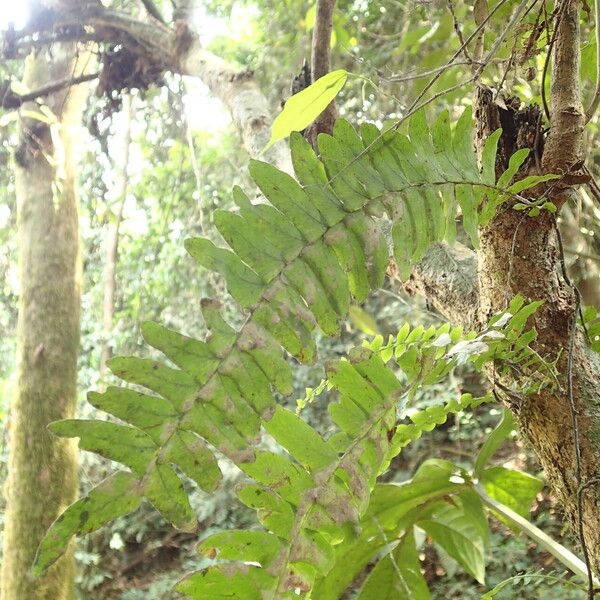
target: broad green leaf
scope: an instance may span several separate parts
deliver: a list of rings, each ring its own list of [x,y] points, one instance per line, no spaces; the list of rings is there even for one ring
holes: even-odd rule
[[[350,215],[345,221],[349,229],[356,238],[363,249],[369,285],[373,289],[378,289],[382,287],[385,279],[386,270],[389,263],[390,255],[387,243],[378,225],[373,218],[360,218],[356,215]],[[360,302],[360,294],[355,298]]]
[[[336,96],[346,83],[348,74],[345,70],[339,69],[331,72],[322,77],[305,89],[288,99],[281,113],[277,116],[272,125],[272,132],[270,140],[265,149],[266,150],[277,141],[286,137],[293,131],[300,131],[304,129],[314,121]]]
[[[544,182],[553,180],[560,179],[560,175],[548,174],[546,175],[539,175],[529,176],[524,178],[520,180],[508,187],[507,191],[512,194],[518,194],[521,192],[537,185]]]
[[[523,517],[528,517],[531,509],[531,504],[543,487],[543,482],[539,479],[527,473],[501,467],[492,467],[484,470],[480,473],[481,482],[489,495],[496,500],[507,506]]]
[[[420,520],[417,525],[422,529],[469,573],[483,585],[485,577],[485,555],[488,539],[488,530],[487,521],[482,503],[474,492],[466,491],[448,501],[439,502],[433,514],[426,519]]]
[[[500,189],[507,187],[527,158],[530,153],[530,149],[526,148],[522,148],[514,153],[510,158],[508,167],[498,180],[496,184]]]
[[[158,361],[133,357],[115,357],[107,361],[107,365],[113,373],[128,382],[143,386],[165,397],[176,409],[180,409],[185,402],[197,391],[198,385],[194,378],[186,372],[171,368]]]
[[[337,454],[311,427],[295,414],[281,406],[277,406],[273,417],[264,424],[266,431],[270,434],[293,456],[309,469],[315,471],[320,469],[336,460]]]
[[[266,204],[253,205],[239,187],[235,187],[233,193],[233,199],[240,209],[240,214],[244,219],[244,224],[252,228],[278,249],[287,261],[294,259],[303,247],[304,241],[302,234],[298,231],[289,218],[274,207]]]
[[[352,157],[348,156],[345,160],[340,157],[340,145],[335,138],[326,134],[320,134],[317,139],[319,153],[329,178],[331,187],[347,212],[359,211],[372,197],[363,184],[358,176],[358,162]]]
[[[461,177],[458,162],[454,154],[454,150],[452,146],[452,135],[448,110],[444,110],[438,116],[431,129],[431,133],[433,146],[433,150],[440,175],[450,181],[460,181]],[[425,157],[427,154],[432,155],[431,151],[426,147],[422,149]],[[413,137],[411,134],[411,142]]]
[[[479,244],[478,239],[478,223],[477,200],[472,186],[462,185],[455,185],[455,194],[456,200],[461,209],[463,217],[463,226],[470,239],[473,246],[477,248]]]
[[[511,411],[505,408],[503,408],[502,417],[500,422],[488,437],[482,446],[478,454],[474,467],[474,474],[479,477],[488,463],[491,457],[510,434],[514,428],[514,419]]]
[[[129,467],[138,477],[142,477],[157,448],[156,444],[149,435],[138,429],[105,421],[95,420],[79,420],[73,419],[54,422],[48,426],[49,430],[61,437],[78,437],[80,449],[91,451]]]
[[[342,160],[352,167],[351,168],[369,196],[374,199],[384,193],[386,189],[381,176],[375,169],[363,142],[363,141],[354,128],[349,122],[343,119],[338,119],[335,123],[333,130],[333,136],[336,143],[333,147],[337,149],[338,160]]]
[[[316,325],[313,314],[307,309],[302,298],[293,287],[287,287],[274,294],[271,302],[262,306],[255,312],[254,319],[256,323],[267,331],[293,356],[302,362],[313,362],[316,352],[316,346],[312,332]]]
[[[358,600],[428,600],[430,596],[428,586],[420,570],[420,563],[412,528],[409,532],[405,533],[397,547],[391,552],[382,557],[368,576],[358,596]]]
[[[293,504],[297,505],[303,492],[314,484],[312,479],[306,471],[301,466],[282,455],[263,451],[256,451],[256,461],[240,465],[242,470],[256,481],[277,492],[283,498]]]
[[[370,288],[369,275],[365,250],[361,237],[355,232],[353,228],[346,228],[345,223],[339,225],[331,230],[329,235],[324,238],[325,243],[333,248],[340,266],[345,272],[348,279],[348,285],[353,297],[359,302],[363,302],[368,295]],[[352,318],[352,307],[350,307],[350,313]]]
[[[320,274],[319,269],[315,269],[307,260],[298,260],[291,264],[286,270],[286,275],[291,283],[304,300],[309,309],[315,317],[316,321],[323,332],[328,335],[333,336],[339,335],[340,329],[338,316],[325,288],[326,283]]]
[[[452,142],[454,155],[464,176],[468,177],[475,181],[479,180],[479,173],[476,162],[476,156],[474,148],[474,142],[472,130],[472,107],[467,107],[463,112],[456,125]]]
[[[185,245],[186,249],[195,260],[203,267],[221,273],[226,279],[228,291],[237,302],[244,308],[249,308],[258,302],[264,292],[264,284],[257,274],[247,266],[232,252],[217,247],[209,240],[202,238],[187,239]]]
[[[366,421],[369,415],[371,415],[382,402],[381,396],[375,388],[365,379],[354,365],[347,361],[340,361],[330,366],[328,370],[328,378],[340,392],[350,399],[358,407],[363,410],[363,417]]]
[[[264,600],[266,594],[273,591],[276,583],[273,577],[269,576],[264,569],[242,563],[223,563],[187,576],[176,587],[177,591],[194,600]]]
[[[378,525],[385,530],[394,528],[401,518],[411,510],[432,499],[441,497],[447,494],[456,493],[464,489],[464,482],[453,481],[452,477],[455,467],[450,471],[443,468],[426,468],[427,475],[421,470],[421,478],[398,485],[392,484],[378,484],[373,491],[367,515],[376,517]],[[376,524],[367,522],[363,525],[375,534],[377,530]]]
[[[262,231],[251,222],[248,222],[239,215],[223,210],[218,210],[213,213],[214,224],[228,244],[243,261],[247,264],[266,282],[270,281],[280,273],[285,263],[285,255],[263,235]]]
[[[539,300],[541,301],[535,301],[525,305],[517,310],[511,310],[509,305],[509,312],[514,315],[509,319],[509,327],[520,332],[523,330],[528,320],[545,301]]]
[[[386,539],[375,535],[366,534],[362,532],[354,531],[347,534],[342,544],[335,545],[335,564],[328,574],[324,577],[316,579],[314,590],[314,597],[323,600],[338,600],[355,579],[377,555],[386,544]]]
[[[313,242],[323,235],[326,230],[326,226],[321,219],[321,214],[309,201],[302,187],[289,175],[280,171],[268,163],[252,159],[249,166],[249,172],[256,184],[275,207],[288,218],[308,242]]]
[[[166,447],[166,459],[175,464],[204,491],[211,492],[216,489],[221,480],[221,473],[216,458],[201,438],[190,432],[182,430],[176,430],[172,435]]]
[[[161,514],[177,528],[186,531],[195,531],[197,523],[197,519],[189,503],[188,497],[183,487],[182,481],[174,470],[168,464],[158,464],[145,475],[144,493],[148,499]]]
[[[153,322],[144,322],[142,326],[142,333],[146,342],[155,348],[159,350],[180,368],[193,375],[199,384],[205,383],[221,361],[208,344],[180,334]]]
[[[163,428],[172,424],[178,415],[173,406],[168,400],[157,396],[150,396],[128,388],[109,386],[104,393],[88,392],[88,400],[93,406],[137,427],[145,432],[158,444],[161,440]]]
[[[273,492],[260,486],[251,485],[247,485],[237,490],[237,494],[240,500],[247,506],[256,510],[258,519],[264,526],[274,533],[285,539],[289,538],[291,529],[294,522],[294,511],[290,504]]]
[[[54,522],[46,533],[38,549],[34,565],[34,575],[39,576],[64,553],[73,535],[83,535],[96,530],[113,519],[136,510],[141,502],[141,488],[138,481],[129,473],[120,471],[106,479],[86,495],[67,508]]]
[[[308,197],[320,214],[324,222],[331,227],[339,223],[345,215],[342,206],[329,187],[327,175],[323,164],[317,157],[312,147],[299,132],[292,132],[290,139],[290,146],[295,174],[298,180],[303,186]]]
[[[290,365],[285,359],[281,348],[265,329],[253,324],[247,326],[240,338],[240,346],[254,361],[262,371],[268,382],[272,384],[276,390],[285,395],[291,394],[293,390],[292,379],[292,371]]]
[[[282,546],[280,540],[274,535],[265,531],[241,530],[233,530],[220,532],[209,537],[200,543],[197,548],[199,552],[211,558],[217,557],[221,559],[238,560],[257,562],[264,566],[271,563],[280,551]]]
[[[485,141],[481,156],[482,178],[485,183],[489,185],[493,185],[496,178],[496,159],[498,143],[502,133],[502,129],[498,129],[491,133]]]

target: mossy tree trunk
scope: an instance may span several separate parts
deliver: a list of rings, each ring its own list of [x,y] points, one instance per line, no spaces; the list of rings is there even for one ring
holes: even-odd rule
[[[30,574],[37,546],[49,525],[77,495],[77,458],[74,444],[51,435],[47,430],[48,422],[73,416],[76,402],[76,369],[79,341],[80,272],[77,201],[75,191],[74,143],[78,136],[75,130],[81,119],[86,89],[74,87],[65,92],[55,94],[47,99],[47,104],[57,119],[51,126],[39,119],[20,117],[20,144],[16,156],[16,193],[17,197],[20,280],[20,297],[18,327],[17,388],[11,407],[9,441],[9,473],[6,490],[7,503],[0,600],[70,600],[74,594],[74,559],[72,550],[42,578],[34,580]],[[76,74],[84,60],[82,56],[77,59],[75,45],[62,45],[28,58],[25,67],[24,84],[31,89]],[[39,112],[40,106],[32,104],[22,108]]]

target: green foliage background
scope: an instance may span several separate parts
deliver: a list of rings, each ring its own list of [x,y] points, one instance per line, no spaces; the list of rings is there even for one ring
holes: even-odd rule
[[[214,210],[231,208],[230,190],[234,183],[251,190],[246,157],[231,126],[216,133],[193,132],[193,148],[203,176],[199,190],[192,169],[183,104],[183,83],[172,77],[164,89],[153,91],[136,104],[133,144],[140,158],[132,176],[120,247],[116,325],[111,342],[118,355],[148,355],[139,324],[150,319],[199,339],[206,333],[198,299],[207,296],[219,298],[228,322],[240,324],[242,316],[226,294],[222,280],[199,271],[185,251],[182,240],[202,234],[222,243],[213,223]],[[413,2],[373,2],[362,0],[339,3],[332,64],[364,77],[352,79],[339,97],[340,112],[355,122],[365,121],[381,125],[386,118],[394,118],[422,88],[427,80],[394,81],[396,74],[437,67],[458,47],[451,16],[442,4]],[[119,598],[123,600],[170,598],[172,584],[186,571],[204,567],[207,561],[194,551],[195,536],[172,537],[170,526],[146,505],[78,543],[80,599]],[[211,39],[208,47],[226,59],[253,69],[274,108],[289,95],[289,84],[310,50],[310,2],[282,1],[205,2],[206,30],[218,21],[226,32]],[[102,122],[100,139],[91,139],[81,175],[82,223],[85,273],[80,374],[82,416],[95,417],[95,411],[83,401],[84,394],[100,384],[97,377],[101,343],[102,243],[111,212],[107,199],[111,168],[106,152],[116,132],[110,116]],[[426,456],[449,457],[466,466],[499,417],[495,406],[482,406],[416,442],[394,464],[389,480],[407,480]],[[4,418],[12,381],[16,314],[14,189],[9,168],[0,169],[0,206],[7,216],[0,227],[1,330],[9,334],[0,336],[0,413]],[[240,473],[225,464],[225,484],[217,496],[189,487],[192,504],[206,534],[254,524],[254,514],[233,500],[232,490]],[[384,335],[398,332],[402,323],[440,325],[440,318],[419,302],[383,291],[370,298],[363,308]],[[482,590],[442,552],[427,546],[424,552],[433,597],[477,598]],[[531,568],[523,556],[529,553],[543,567],[546,559],[501,525],[492,532],[494,556],[487,585],[492,586],[513,569]],[[320,356],[337,358],[369,336],[359,317],[345,322],[340,339],[317,339]],[[511,73],[513,89],[525,99],[539,99],[539,81],[526,81],[527,69],[539,66],[542,57],[534,54]],[[94,486],[114,468],[107,461],[82,453],[82,494]],[[453,372],[450,386],[457,391],[482,394],[482,383],[470,364]],[[438,405],[447,397],[448,382],[431,386],[417,393],[413,406],[420,409]],[[324,373],[318,368],[306,366],[294,369],[294,397],[304,397],[304,387],[316,385]],[[536,510],[537,523],[560,536],[560,519],[555,519],[551,500],[541,495]],[[448,95],[430,110],[430,117],[449,106],[454,121],[468,102],[468,88]],[[514,439],[500,458],[535,471],[535,461]],[[325,403],[320,397],[302,412],[317,430],[325,428]],[[12,123],[2,128],[1,163],[9,166],[15,139]],[[434,93],[456,84],[461,74],[460,69],[448,70],[430,92]],[[530,596],[560,598],[560,592],[543,585]],[[591,42],[585,48],[584,70],[593,64],[595,49]],[[457,3],[458,16],[471,28],[467,4]],[[103,109],[94,99],[89,108],[90,116]],[[509,55],[516,40],[507,40],[503,56]],[[525,597],[522,591],[507,591],[503,597]],[[489,76],[497,81],[503,75],[501,66]],[[2,445],[0,478],[7,461]],[[141,553],[145,563],[134,564]]]

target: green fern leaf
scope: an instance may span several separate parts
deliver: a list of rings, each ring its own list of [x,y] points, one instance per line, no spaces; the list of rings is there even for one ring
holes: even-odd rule
[[[70,506],[55,521],[43,539],[38,549],[33,571],[36,576],[40,575],[57,560],[65,552],[73,535],[84,535],[98,529],[110,521],[120,516],[130,513],[138,508],[142,499],[142,492],[135,477],[130,473],[118,472],[105,480],[83,497]]]
[[[157,395],[110,388],[103,394],[90,394],[90,401],[127,424],[85,424],[74,420],[53,426],[60,435],[80,438],[80,445],[119,461],[132,471],[116,475],[113,483],[103,484],[66,511],[43,540],[36,568],[43,569],[59,556],[71,535],[82,534],[137,506],[143,495],[169,520],[183,529],[193,530],[196,522],[175,466],[206,490],[214,489],[221,477],[210,446],[229,458],[257,482],[239,491],[240,500],[256,509],[260,521],[281,540],[280,552],[264,569],[217,566],[180,584],[198,597],[218,597],[224,584],[235,598],[237,586],[250,598],[254,588],[273,592],[272,597],[286,597],[293,588],[307,591],[334,566],[334,545],[346,539],[367,509],[376,478],[405,443],[446,418],[448,413],[478,402],[468,397],[420,416],[394,430],[398,414],[417,385],[442,378],[458,359],[444,354],[447,348],[435,343],[445,331],[415,331],[385,350],[409,376],[409,389],[403,389],[378,350],[358,349],[346,361],[329,367],[329,378],[342,394],[329,410],[339,431],[326,441],[291,412],[275,406],[272,387],[286,394],[291,390],[291,369],[281,354],[281,347],[301,361],[312,362],[316,354],[314,331],[317,326],[328,335],[337,335],[353,298],[359,302],[382,285],[390,255],[379,225],[381,218],[392,220],[393,252],[404,278],[433,242],[453,237],[457,203],[461,208],[465,225],[475,244],[477,228],[509,194],[508,186],[526,155],[522,150],[512,158],[507,172],[494,184],[490,168],[495,161],[495,146],[486,146],[482,173],[470,152],[470,114],[466,112],[452,134],[447,113],[439,116],[431,132],[421,112],[409,120],[409,137],[392,130],[382,133],[367,124],[357,133],[347,122],[338,121],[331,136],[319,136],[320,159],[299,135],[292,135],[292,157],[299,181],[260,161],[252,161],[249,173],[270,204],[252,204],[239,188],[233,191],[238,213],[217,212],[214,221],[231,249],[219,248],[207,239],[187,240],[186,249],[201,266],[223,275],[230,294],[248,316],[238,331],[224,321],[215,302],[203,302],[203,313],[210,335],[205,341],[194,340],[154,324],[143,325],[144,339],[164,354],[177,368],[150,359],[116,358],[109,363],[114,373],[126,381],[144,387]],[[256,450],[264,426],[289,452],[289,458]],[[523,340],[519,348],[502,348],[514,358],[532,359]],[[471,347],[466,359],[488,360],[489,356]],[[83,517],[86,504],[93,508],[94,516]],[[492,353],[499,346],[481,342]],[[426,360],[426,369],[417,369],[419,360]],[[123,499],[110,494],[118,487]]]
[[[358,600],[412,600],[416,598],[420,600],[428,600],[430,595],[428,586],[421,572],[419,556],[416,546],[414,535],[411,528],[410,532],[405,533],[397,547],[390,553],[378,562],[367,578],[358,596]]]

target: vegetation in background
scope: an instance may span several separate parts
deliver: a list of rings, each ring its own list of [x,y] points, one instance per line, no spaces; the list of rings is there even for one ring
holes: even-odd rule
[[[164,87],[150,89],[138,101],[133,119],[130,178],[120,235],[114,327],[110,342],[117,355],[160,356],[143,344],[141,324],[149,319],[196,339],[204,339],[214,313],[202,315],[200,297],[217,298],[225,321],[239,330],[245,320],[242,310],[228,295],[222,278],[198,269],[185,251],[183,240],[204,235],[220,247],[229,241],[224,226],[226,219],[217,209],[236,210],[229,190],[238,183],[253,200],[259,193],[247,171],[247,157],[232,126],[214,132],[190,131],[194,113],[207,96],[188,93],[179,77],[167,75]],[[460,45],[452,15],[445,3],[395,2],[339,2],[336,13],[331,64],[352,74],[337,100],[339,113],[354,123],[372,123],[381,128],[404,113],[431,78],[412,76],[443,64]],[[225,481],[217,493],[208,494],[186,479],[182,484],[202,534],[177,532],[147,504],[77,543],[79,598],[178,598],[171,590],[184,572],[209,567],[214,550],[199,556],[193,548],[198,538],[221,533],[221,548],[227,546],[226,529],[256,530],[254,512],[236,502],[232,489],[240,482],[240,471],[218,454]],[[490,517],[491,533],[481,533],[477,558],[466,559],[456,548],[436,542],[435,526],[402,539],[405,544],[417,543],[422,578],[433,597],[476,598],[516,571],[530,577],[508,584],[497,597],[585,597],[585,592],[569,588],[557,593],[555,583],[565,584],[563,568],[552,555],[538,551],[505,523]],[[208,48],[232,63],[251,70],[274,108],[289,97],[291,81],[310,52],[311,2],[206,2],[202,11],[209,20],[199,28],[202,35],[218,22],[222,33],[206,39]],[[84,270],[81,350],[79,360],[80,417],[103,416],[83,400],[85,393],[101,384],[116,384],[116,378],[97,379],[103,337],[101,324],[103,245],[108,223],[114,218],[109,202],[112,168],[108,159],[118,126],[118,111],[103,117],[103,100],[91,99],[87,119],[92,131],[80,173]],[[405,448],[392,462],[380,485],[410,481],[431,467],[442,468],[450,461],[467,482],[477,451],[501,416],[497,404],[485,403],[455,415]],[[437,328],[427,343],[440,340],[442,319],[430,306],[411,298],[388,280],[341,324],[340,336],[334,340],[316,334],[319,357],[336,361],[366,339],[376,353],[409,322],[411,332],[420,324]],[[529,10],[521,27],[506,37],[485,74],[486,83],[502,84],[524,101],[541,103],[540,82],[549,36]],[[590,303],[597,297],[597,270],[585,268],[597,253],[597,210],[585,191],[578,202],[562,212],[567,265]],[[399,405],[399,413],[419,422],[419,414],[441,414],[449,399],[468,394],[480,398],[488,391],[472,353],[447,374],[413,390],[410,408]],[[5,252],[0,258],[4,284],[0,321],[4,331],[13,331],[16,322],[15,213],[10,170],[3,169],[1,191],[7,226],[0,231]],[[532,478],[528,494],[520,499],[519,511],[526,515],[533,499],[535,523],[572,548],[574,542],[560,524],[565,520],[556,503]],[[471,88],[458,86],[426,109],[434,130],[456,122],[470,100]],[[511,468],[542,474],[529,449],[514,435],[493,458],[491,469]],[[340,400],[334,385],[307,404],[300,414],[326,439],[333,432],[326,410]],[[323,364],[294,367],[291,397],[276,396],[278,403],[295,412],[297,400],[326,376]],[[116,469],[110,461],[82,453],[82,496]],[[7,403],[14,368],[14,338],[9,335],[1,340],[0,388]],[[592,82],[595,51],[591,24],[583,22],[583,78]],[[463,206],[456,236],[463,242],[476,244],[475,224],[481,216],[470,214],[460,190]],[[376,578],[394,578],[394,552],[365,580],[357,580],[355,588],[381,590]],[[464,66],[445,70],[428,92],[432,95],[452,87],[466,78]],[[410,239],[413,262],[422,257],[426,242],[417,226],[411,233],[396,226],[396,242]],[[474,30],[470,6],[457,2],[454,11],[465,38]],[[399,125],[414,145],[425,120],[418,117]],[[460,491],[433,508],[467,512]],[[508,1],[493,18],[496,23],[507,23],[516,3]],[[393,368],[396,375],[424,364],[412,356]],[[12,122],[4,126],[3,150],[10,161]],[[485,588],[474,580],[489,558]],[[338,144],[351,146],[350,132],[338,130]],[[405,253],[397,253],[402,276],[409,271]],[[486,40],[489,49],[501,31],[489,30]],[[594,145],[596,126],[588,127],[589,143]],[[330,155],[345,151],[331,142]],[[260,187],[268,176],[253,173]],[[373,172],[361,183],[375,185]],[[329,315],[322,312],[316,319],[324,325]],[[366,146],[370,140],[368,127],[362,130]],[[337,168],[333,160],[326,167],[329,175]],[[440,343],[433,355],[451,348]],[[166,16],[170,3],[158,4]],[[481,509],[471,507],[483,524]],[[447,208],[445,216],[452,222],[455,215]],[[432,513],[431,522],[447,518]],[[276,451],[268,440],[264,451]],[[231,557],[242,556],[228,546]],[[273,425],[275,438],[284,435]],[[473,169],[470,162],[460,176]],[[374,175],[383,179],[383,167]],[[301,568],[299,577],[310,578]]]

